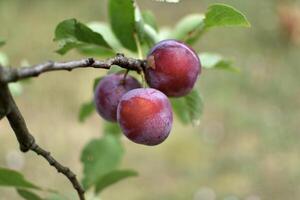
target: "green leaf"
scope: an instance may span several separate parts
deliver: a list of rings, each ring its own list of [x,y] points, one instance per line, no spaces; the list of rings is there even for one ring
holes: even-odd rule
[[[9,65],[9,59],[7,55],[5,53],[1,52],[0,53],[0,65],[4,66],[4,67]]]
[[[141,45],[143,49],[144,53],[148,53],[149,49],[156,43],[160,40],[159,39],[157,31],[150,25],[146,23],[143,17],[142,13],[139,8],[136,2],[135,5],[135,22],[137,33],[138,39],[137,43],[138,41]]]
[[[136,30],[135,25],[135,12],[133,0],[109,0],[109,14],[111,26],[113,31],[123,46],[128,49],[135,52],[137,49],[137,47],[135,39]]]
[[[119,123],[115,123],[107,122],[104,124],[104,130],[105,134],[119,135],[121,134],[121,130],[118,124]]]
[[[38,186],[36,186],[32,183],[26,180],[22,174],[16,171],[4,168],[0,168],[0,186],[9,187],[23,188],[40,189]]]
[[[79,45],[74,47],[79,49],[77,50],[83,55],[93,57],[97,57],[104,58],[111,57],[115,56],[115,52],[112,51],[101,47],[99,47],[95,45]]]
[[[96,48],[103,48],[107,50],[107,51],[111,50],[113,52],[111,48],[107,42],[104,39],[101,34],[95,32],[85,25],[79,22],[75,19],[68,19],[58,24],[55,31],[55,36],[54,41],[58,42],[60,47],[62,48],[56,51],[60,54],[64,54],[72,49],[77,48],[81,48],[89,45],[96,46],[98,47]]]
[[[58,194],[51,194],[51,196],[46,198],[45,200],[69,200],[64,197]]]
[[[202,67],[208,69],[220,69],[235,72],[239,72],[239,68],[233,66],[231,61],[224,58],[220,55],[219,54],[207,53],[201,53],[203,54],[199,54],[199,59],[200,57]]]
[[[21,83],[19,82],[15,82],[17,83],[11,83],[9,84],[9,88],[13,96],[19,96],[21,95],[23,91],[23,87]]]
[[[158,31],[158,28],[156,20],[154,15],[152,11],[148,10],[144,11],[143,10],[142,15],[143,19],[145,24],[147,24],[151,26],[154,30]]]
[[[222,4],[212,4],[208,9],[208,10],[205,15],[205,27],[207,28],[219,26],[233,26],[250,27],[250,24],[246,17],[241,12],[234,8],[228,5]]]
[[[103,138],[99,139],[95,139],[86,145],[82,153],[81,157],[81,161],[84,166],[84,173],[83,184],[86,189],[90,187],[95,184],[98,179],[109,172],[113,170],[120,164],[121,158],[123,155],[123,148],[119,138],[114,136],[110,134],[106,134]]]
[[[182,41],[183,41],[189,44],[193,44],[200,36],[203,33],[205,29],[204,20],[204,16],[200,14],[192,14],[185,17],[181,20],[179,22],[176,26],[174,31],[172,35],[172,38]]]
[[[136,176],[139,174],[135,171],[131,170],[115,170],[106,174],[97,180],[96,184],[95,191],[96,194],[100,192],[107,187],[120,181],[127,178]]]
[[[196,90],[194,89],[186,96],[179,98],[172,98],[171,101],[173,108],[174,112],[182,123],[186,124],[190,123],[197,124],[200,122],[200,117],[202,116],[203,110],[203,102],[200,93]]]
[[[97,86],[98,86],[99,82],[105,77],[99,77],[95,79],[93,85],[93,93],[95,91]]]
[[[102,35],[105,40],[106,41],[107,41],[110,46],[117,52],[118,52],[123,48],[121,44],[116,37],[108,24],[100,22],[92,22],[88,24],[88,28],[89,27],[94,31]]]
[[[17,191],[19,195],[25,199],[26,200],[41,200],[43,199],[34,193],[30,191],[21,189],[18,189]]]
[[[161,28],[160,29],[158,34],[159,40],[159,41],[167,39],[172,38],[171,29],[168,27],[163,27]]]
[[[108,71],[107,74],[123,73],[127,70],[121,67],[116,65],[112,65]]]
[[[0,47],[4,45],[5,45],[6,41],[5,40],[0,38]]]
[[[88,102],[81,105],[79,113],[79,117],[78,118],[80,122],[84,122],[88,117],[92,115],[95,110],[95,106],[94,101],[90,101],[92,102]]]

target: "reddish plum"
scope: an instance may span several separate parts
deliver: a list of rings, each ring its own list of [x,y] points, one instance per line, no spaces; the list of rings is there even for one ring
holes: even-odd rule
[[[174,40],[164,40],[155,45],[149,53],[147,58],[148,68],[146,68],[146,79],[150,87],[160,90],[168,96],[173,97],[179,97],[184,96],[190,92],[194,86],[198,76],[201,72],[201,66],[199,58],[192,48],[181,42]]]
[[[117,112],[117,118],[121,128],[124,134],[132,141],[139,144],[149,145],[150,146],[159,144],[163,142],[168,136],[170,132],[172,126],[173,120],[173,116],[171,106],[169,101],[166,95],[159,91],[155,89],[149,88],[143,88],[139,89],[135,89],[130,91],[123,96],[120,101]]]

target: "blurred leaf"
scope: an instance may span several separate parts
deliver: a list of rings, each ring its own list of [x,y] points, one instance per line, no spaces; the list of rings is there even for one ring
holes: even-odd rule
[[[151,26],[154,30],[158,31],[158,28],[156,20],[154,15],[152,11],[148,10],[144,11],[143,10],[142,15],[143,19],[145,24],[147,24]]]
[[[148,53],[149,49],[156,43],[159,41],[158,33],[157,32],[153,27],[146,23],[143,17],[142,13],[139,8],[136,2],[135,1],[134,7],[135,5],[135,16],[136,28],[138,36],[138,43],[139,41],[143,49],[144,53]]]
[[[100,192],[107,187],[120,181],[127,178],[131,177],[138,176],[138,174],[136,171],[130,170],[115,170],[106,174],[99,179],[98,179],[96,183],[95,192],[96,194]]]
[[[164,27],[160,28],[158,35],[159,39],[159,41],[171,38],[172,37],[171,34],[171,29],[167,27]]]
[[[56,194],[52,194],[51,196],[46,198],[46,200],[69,200],[67,199],[66,198],[61,196],[62,195]]]
[[[250,24],[246,18],[241,12],[234,8],[228,5],[222,4],[212,4],[208,9],[208,10],[205,15],[205,27],[208,28],[218,26],[233,26],[250,27]]]
[[[1,52],[0,53],[0,65],[4,66],[4,67],[9,65],[9,59],[7,55],[5,53]]]
[[[121,67],[116,65],[112,65],[108,71],[107,74],[122,73],[126,71],[127,70]]]
[[[19,82],[15,82],[17,83],[11,83],[9,84],[9,88],[13,96],[19,96],[21,95],[23,91],[23,87],[21,83]]]
[[[183,41],[189,44],[192,44],[198,39],[205,29],[204,22],[204,16],[200,14],[192,14],[185,17],[181,20],[179,22],[176,26],[174,31],[172,35],[172,38],[182,41]]]
[[[64,54],[68,52],[70,50],[76,48],[80,48],[84,47],[88,45],[97,46],[97,48],[103,48],[107,50],[107,51],[111,50],[113,52],[108,44],[104,39],[99,33],[95,32],[85,25],[79,22],[75,19],[68,19],[58,24],[55,31],[55,37],[54,41],[58,42],[60,47],[62,48],[56,51],[60,54]]]
[[[34,193],[27,190],[19,189],[17,191],[19,195],[25,199],[26,200],[41,200],[43,199]]]
[[[102,35],[105,40],[106,41],[107,41],[110,46],[117,52],[121,50],[123,48],[121,44],[116,37],[110,27],[106,23],[98,22],[92,22],[88,24],[88,28],[89,27],[94,31]]]
[[[101,47],[99,47],[95,45],[84,45],[82,46],[80,45],[74,48],[78,48],[79,52],[84,55],[94,57],[100,57],[102,58],[111,57],[115,55],[115,52],[112,51]]]
[[[198,124],[202,115],[203,111],[203,102],[200,93],[195,89],[194,89],[187,95],[183,97],[177,98],[172,98],[171,101],[173,108],[174,112],[182,123],[187,124],[189,123]]]
[[[128,49],[134,51],[138,50],[137,49],[136,40],[135,42],[134,34],[136,34],[135,21],[135,11],[134,7],[133,0],[109,0],[109,14],[111,26],[113,31],[123,46]]]
[[[81,161],[84,166],[84,173],[83,184],[86,189],[90,187],[95,184],[97,180],[105,174],[113,170],[120,164],[121,158],[123,155],[123,148],[119,138],[114,136],[110,134],[106,134],[103,138],[99,139],[95,139],[86,145],[82,153],[81,157]]]
[[[144,33],[147,40],[149,46],[151,47],[155,44],[160,41],[159,36],[159,35],[155,29],[151,26],[147,24],[144,24]]]
[[[6,41],[5,40],[0,38],[0,47],[4,45],[5,45]]]
[[[95,105],[93,100],[90,102],[88,102],[81,105],[79,113],[79,120],[80,122],[84,122],[88,117],[92,115],[95,110]]]
[[[221,69],[234,72],[238,72],[239,70],[239,68],[233,66],[231,61],[228,60],[224,58],[220,55],[219,54],[207,53],[201,53],[203,54],[199,54],[199,56],[201,63],[202,67],[208,69]]]
[[[97,86],[98,86],[98,83],[105,77],[99,77],[95,79],[93,85],[93,93],[95,91]]]
[[[40,189],[38,186],[36,186],[32,183],[26,180],[22,174],[16,171],[4,168],[0,168],[0,186],[9,187],[23,188]]]
[[[118,123],[105,122],[104,129],[104,131],[106,134],[119,135],[121,134],[121,130],[118,124]]]

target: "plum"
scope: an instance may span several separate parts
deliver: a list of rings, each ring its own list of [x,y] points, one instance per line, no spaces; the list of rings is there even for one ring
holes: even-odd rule
[[[167,138],[170,132],[172,125],[173,121],[173,117],[171,105],[166,95],[159,91],[155,89],[149,88],[142,88],[136,89],[130,91],[123,96],[122,97],[119,103],[117,111],[117,119],[124,134],[128,138],[135,143],[147,145],[151,146],[160,144]]]
[[[136,79],[131,76],[127,75],[125,79],[124,78],[124,74],[112,74],[105,77],[101,80],[100,81],[97,86],[94,93],[94,98],[96,109],[99,115],[103,117],[105,119],[112,122],[116,122],[117,120],[117,108],[121,97],[130,90],[138,88],[142,87],[141,86],[141,85]]]
[[[154,46],[150,51],[147,57],[148,66],[145,71],[146,79],[150,87],[160,90],[168,96],[173,97],[179,97],[187,95],[193,88],[198,76],[201,72],[201,66],[199,58],[192,48],[181,42],[174,40],[163,40]]]

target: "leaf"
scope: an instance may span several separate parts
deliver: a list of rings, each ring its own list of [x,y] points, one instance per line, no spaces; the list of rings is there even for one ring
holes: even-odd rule
[[[154,30],[158,31],[158,28],[156,20],[154,15],[153,12],[149,11],[151,10],[145,10],[147,11],[143,11],[142,14],[143,19],[145,24],[150,25]]]
[[[97,180],[96,184],[95,191],[96,194],[100,192],[107,187],[120,181],[127,178],[131,177],[138,176],[138,174],[136,171],[130,170],[115,170],[106,174]]]
[[[219,54],[207,53],[201,53],[203,54],[199,54],[199,59],[200,57],[202,67],[208,69],[221,69],[234,72],[239,72],[239,68],[233,66],[231,61],[224,58],[220,55]]]
[[[0,53],[0,65],[4,66],[4,67],[9,65],[9,59],[7,55],[5,53],[1,52]]]
[[[160,28],[158,35],[159,39],[159,41],[167,39],[172,38],[171,31],[172,30],[168,27],[164,27]]]
[[[105,174],[116,168],[120,164],[121,158],[123,155],[123,148],[119,138],[114,136],[110,134],[106,134],[103,138],[99,139],[95,139],[86,145],[82,153],[81,157],[81,161],[84,166],[84,171],[83,186],[87,189],[97,182],[97,180]]]
[[[141,45],[143,49],[144,53],[148,53],[149,49],[156,43],[159,41],[158,33],[157,32],[153,27],[146,23],[143,17],[142,13],[139,8],[136,2],[135,3],[134,5],[135,9],[135,22],[137,33],[138,39],[137,43],[138,41]]]
[[[51,196],[46,198],[45,200],[69,200],[64,197],[58,194],[52,194]]]
[[[105,58],[115,56],[115,53],[113,51],[100,47],[99,47],[95,45],[81,45],[74,47],[79,49],[77,50],[82,54],[87,56],[96,57]]]
[[[108,24],[100,22],[92,22],[88,24],[88,27],[92,29],[94,31],[102,35],[105,40],[106,41],[107,41],[110,46],[117,52],[118,52],[123,48],[121,44],[116,37]]]
[[[32,183],[26,180],[22,174],[16,171],[4,168],[0,168],[0,186],[9,187],[23,188],[40,189],[38,186],[36,186]]]
[[[0,38],[0,47],[6,44],[6,41],[5,40]]]
[[[107,74],[123,73],[127,70],[121,67],[116,65],[112,65],[108,71]]]
[[[95,91],[97,86],[98,86],[99,82],[105,77],[99,77],[95,79],[93,85],[93,93]]]
[[[182,41],[184,41],[189,44],[191,44],[197,40],[204,31],[205,30],[204,21],[204,16],[200,14],[192,14],[185,17],[181,20],[179,22],[176,26],[174,31],[172,35],[172,38]]]
[[[57,25],[55,32],[55,36],[54,41],[58,42],[61,48],[56,51],[60,54],[64,54],[71,50],[72,49],[77,48],[77,49],[91,45],[93,46],[97,46],[97,48],[103,48],[107,50],[107,51],[111,50],[113,52],[111,48],[107,42],[104,39],[101,34],[95,32],[85,25],[79,22],[75,19],[70,19],[63,21]]]
[[[17,193],[26,200],[43,200],[43,199],[34,193],[27,190],[19,189],[18,188]]]
[[[194,89],[186,96],[179,98],[172,98],[171,101],[174,112],[182,123],[186,124],[190,123],[197,124],[200,122],[200,117],[202,116],[203,110],[203,102],[200,93],[196,90]]]
[[[121,130],[118,124],[116,123],[106,122],[104,125],[104,130],[105,134],[119,135],[121,134]]]
[[[135,11],[134,7],[133,0],[109,0],[109,14],[111,26],[113,31],[118,39],[124,47],[130,50],[135,52],[137,49],[137,47],[135,39],[134,34],[136,34],[135,25]]]
[[[250,24],[246,17],[241,12],[234,8],[228,5],[222,4],[212,4],[208,9],[208,10],[205,15],[205,27],[208,28],[219,26],[233,26],[250,27]]]
[[[9,84],[9,88],[13,96],[19,96],[21,95],[23,91],[23,87],[21,83],[19,82],[15,82],[17,83],[11,83]]]
[[[88,117],[92,115],[95,110],[95,106],[94,101],[90,101],[92,102],[88,102],[81,105],[79,113],[79,117],[78,118],[80,122],[84,122]]]

